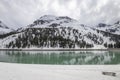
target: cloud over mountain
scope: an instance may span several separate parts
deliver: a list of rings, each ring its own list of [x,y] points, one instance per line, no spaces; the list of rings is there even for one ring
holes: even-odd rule
[[[14,27],[19,27],[24,26],[32,22],[36,19],[43,15],[47,14],[51,15],[64,16],[69,16],[73,18],[78,19],[80,22],[81,23],[92,25],[96,24],[100,22],[110,23],[114,23],[115,21],[120,20],[120,1],[118,0],[8,0],[1,0],[0,3],[0,18],[5,24],[10,25],[10,26],[16,28]]]

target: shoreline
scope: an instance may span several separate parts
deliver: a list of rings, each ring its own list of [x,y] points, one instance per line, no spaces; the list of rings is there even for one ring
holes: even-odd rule
[[[38,49],[40,48],[32,49],[33,48],[25,49],[23,48],[15,49],[10,48],[12,49],[6,48],[2,48],[4,49],[0,49],[0,51],[120,51],[120,48],[116,48],[102,49],[40,49],[42,48]]]

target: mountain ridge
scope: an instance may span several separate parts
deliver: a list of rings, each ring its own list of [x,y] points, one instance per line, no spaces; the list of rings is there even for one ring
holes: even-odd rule
[[[33,23],[28,25],[28,26],[20,28],[15,32],[14,32],[0,40],[1,46],[0,44],[0,48],[38,48],[42,49],[47,48],[78,48],[76,49],[85,48],[93,48],[97,49],[106,48],[120,48],[120,24],[106,25],[108,24],[101,23],[97,25],[100,25],[96,27],[92,27],[84,25],[85,24],[80,24],[80,22],[74,19],[70,18],[66,16],[60,16],[60,17],[49,15],[46,15],[42,16],[38,19],[33,22]]]

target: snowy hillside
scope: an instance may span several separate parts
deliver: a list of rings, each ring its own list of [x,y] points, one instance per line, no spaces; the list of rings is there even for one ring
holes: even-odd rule
[[[76,49],[83,48],[93,48],[97,49],[106,48],[120,48],[120,31],[119,24],[117,23],[111,26],[112,25],[99,24],[99,26],[95,27],[97,28],[93,27],[87,26],[83,24],[80,24],[80,22],[71,18],[70,18],[66,16],[60,16],[60,17],[49,15],[45,15],[36,20],[31,24],[25,27],[18,29],[16,33],[10,35],[2,39],[0,42],[1,45],[0,46],[2,48],[78,48]],[[115,29],[115,31],[110,31],[111,29]]]
[[[98,30],[106,31],[107,32],[120,35],[120,22],[118,20],[115,24],[109,25],[102,23],[100,23],[97,27]]]

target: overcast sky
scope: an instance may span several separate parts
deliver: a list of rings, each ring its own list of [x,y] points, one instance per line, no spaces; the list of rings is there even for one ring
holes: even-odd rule
[[[25,26],[31,23],[35,20],[39,18],[40,16],[47,15],[65,16],[68,16],[75,19],[79,20],[81,24],[94,25],[98,24],[100,22],[109,23],[111,24],[117,21],[118,20],[120,20],[120,0],[0,0],[0,20],[4,22],[7,25],[14,28]]]

